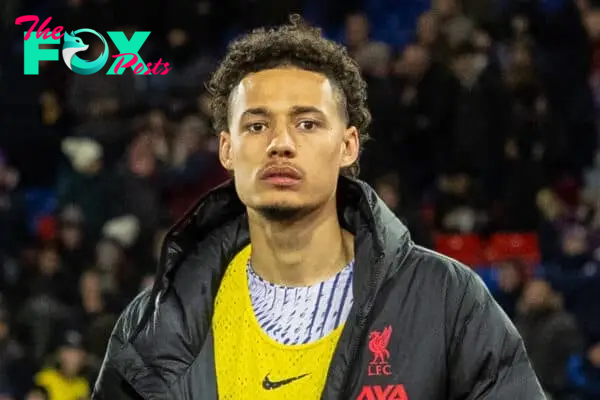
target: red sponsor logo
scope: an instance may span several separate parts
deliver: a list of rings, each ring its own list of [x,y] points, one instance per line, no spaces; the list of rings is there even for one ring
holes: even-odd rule
[[[386,375],[388,376],[392,374],[391,367],[387,360],[389,359],[390,355],[389,351],[387,349],[392,331],[392,326],[388,325],[381,331],[374,331],[370,332],[369,336],[368,349],[373,353],[373,358],[370,362],[368,368],[368,376],[374,376]]]
[[[399,384],[395,385],[391,385],[381,386],[382,385],[363,386],[361,391],[356,400],[409,400],[405,390],[404,385]]]

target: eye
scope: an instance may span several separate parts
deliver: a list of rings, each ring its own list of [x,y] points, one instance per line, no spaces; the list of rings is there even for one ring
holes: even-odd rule
[[[312,131],[320,127],[322,125],[318,122],[313,120],[303,120],[297,125],[300,129],[308,131]]]
[[[251,123],[246,126],[246,130],[252,133],[259,133],[265,130],[266,128],[266,124],[258,122],[254,122],[256,123]]]

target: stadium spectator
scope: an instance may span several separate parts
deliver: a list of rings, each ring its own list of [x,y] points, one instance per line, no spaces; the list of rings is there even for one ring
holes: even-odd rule
[[[515,324],[522,336],[533,366],[543,388],[554,398],[559,398],[563,396],[568,387],[565,373],[570,356],[580,351],[582,346],[581,339],[574,318],[564,311],[560,295],[553,290],[548,282],[539,279],[529,282],[525,288],[519,304]]]
[[[81,334],[75,331],[68,331],[64,335],[57,349],[56,359],[47,367],[38,372],[35,377],[35,383],[40,386],[46,389],[49,394],[50,399],[55,400],[87,399],[90,394],[90,387],[88,381],[81,374],[86,360],[86,353],[83,347],[83,340]]]
[[[600,342],[591,344],[584,353],[580,355],[574,355],[571,359],[569,365],[569,375],[570,381],[573,387],[578,400],[594,400],[600,397]]]
[[[391,56],[391,51],[388,45],[384,43],[371,40],[369,37],[369,22],[367,16],[361,13],[356,13],[348,16],[346,20],[345,43],[351,55],[357,62],[365,74],[376,76],[385,76]]]
[[[517,313],[517,306],[527,282],[525,267],[524,263],[518,259],[511,259],[503,262],[497,267],[498,275],[498,287],[493,293],[496,300],[510,318],[514,319]]]

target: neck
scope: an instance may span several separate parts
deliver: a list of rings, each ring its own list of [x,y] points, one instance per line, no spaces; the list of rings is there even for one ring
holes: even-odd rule
[[[252,210],[248,210],[250,235],[252,247],[252,266],[256,273],[264,279],[272,283],[285,286],[308,286],[326,280],[344,268],[354,258],[354,243],[352,234],[342,229],[339,223],[334,197],[326,206],[313,212],[300,220],[288,223],[267,221],[259,214]]]

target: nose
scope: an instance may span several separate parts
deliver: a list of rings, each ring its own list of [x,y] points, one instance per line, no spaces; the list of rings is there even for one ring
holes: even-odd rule
[[[296,156],[296,145],[292,136],[284,124],[279,124],[281,125],[274,129],[272,138],[267,150],[269,157],[277,157],[292,158]]]

